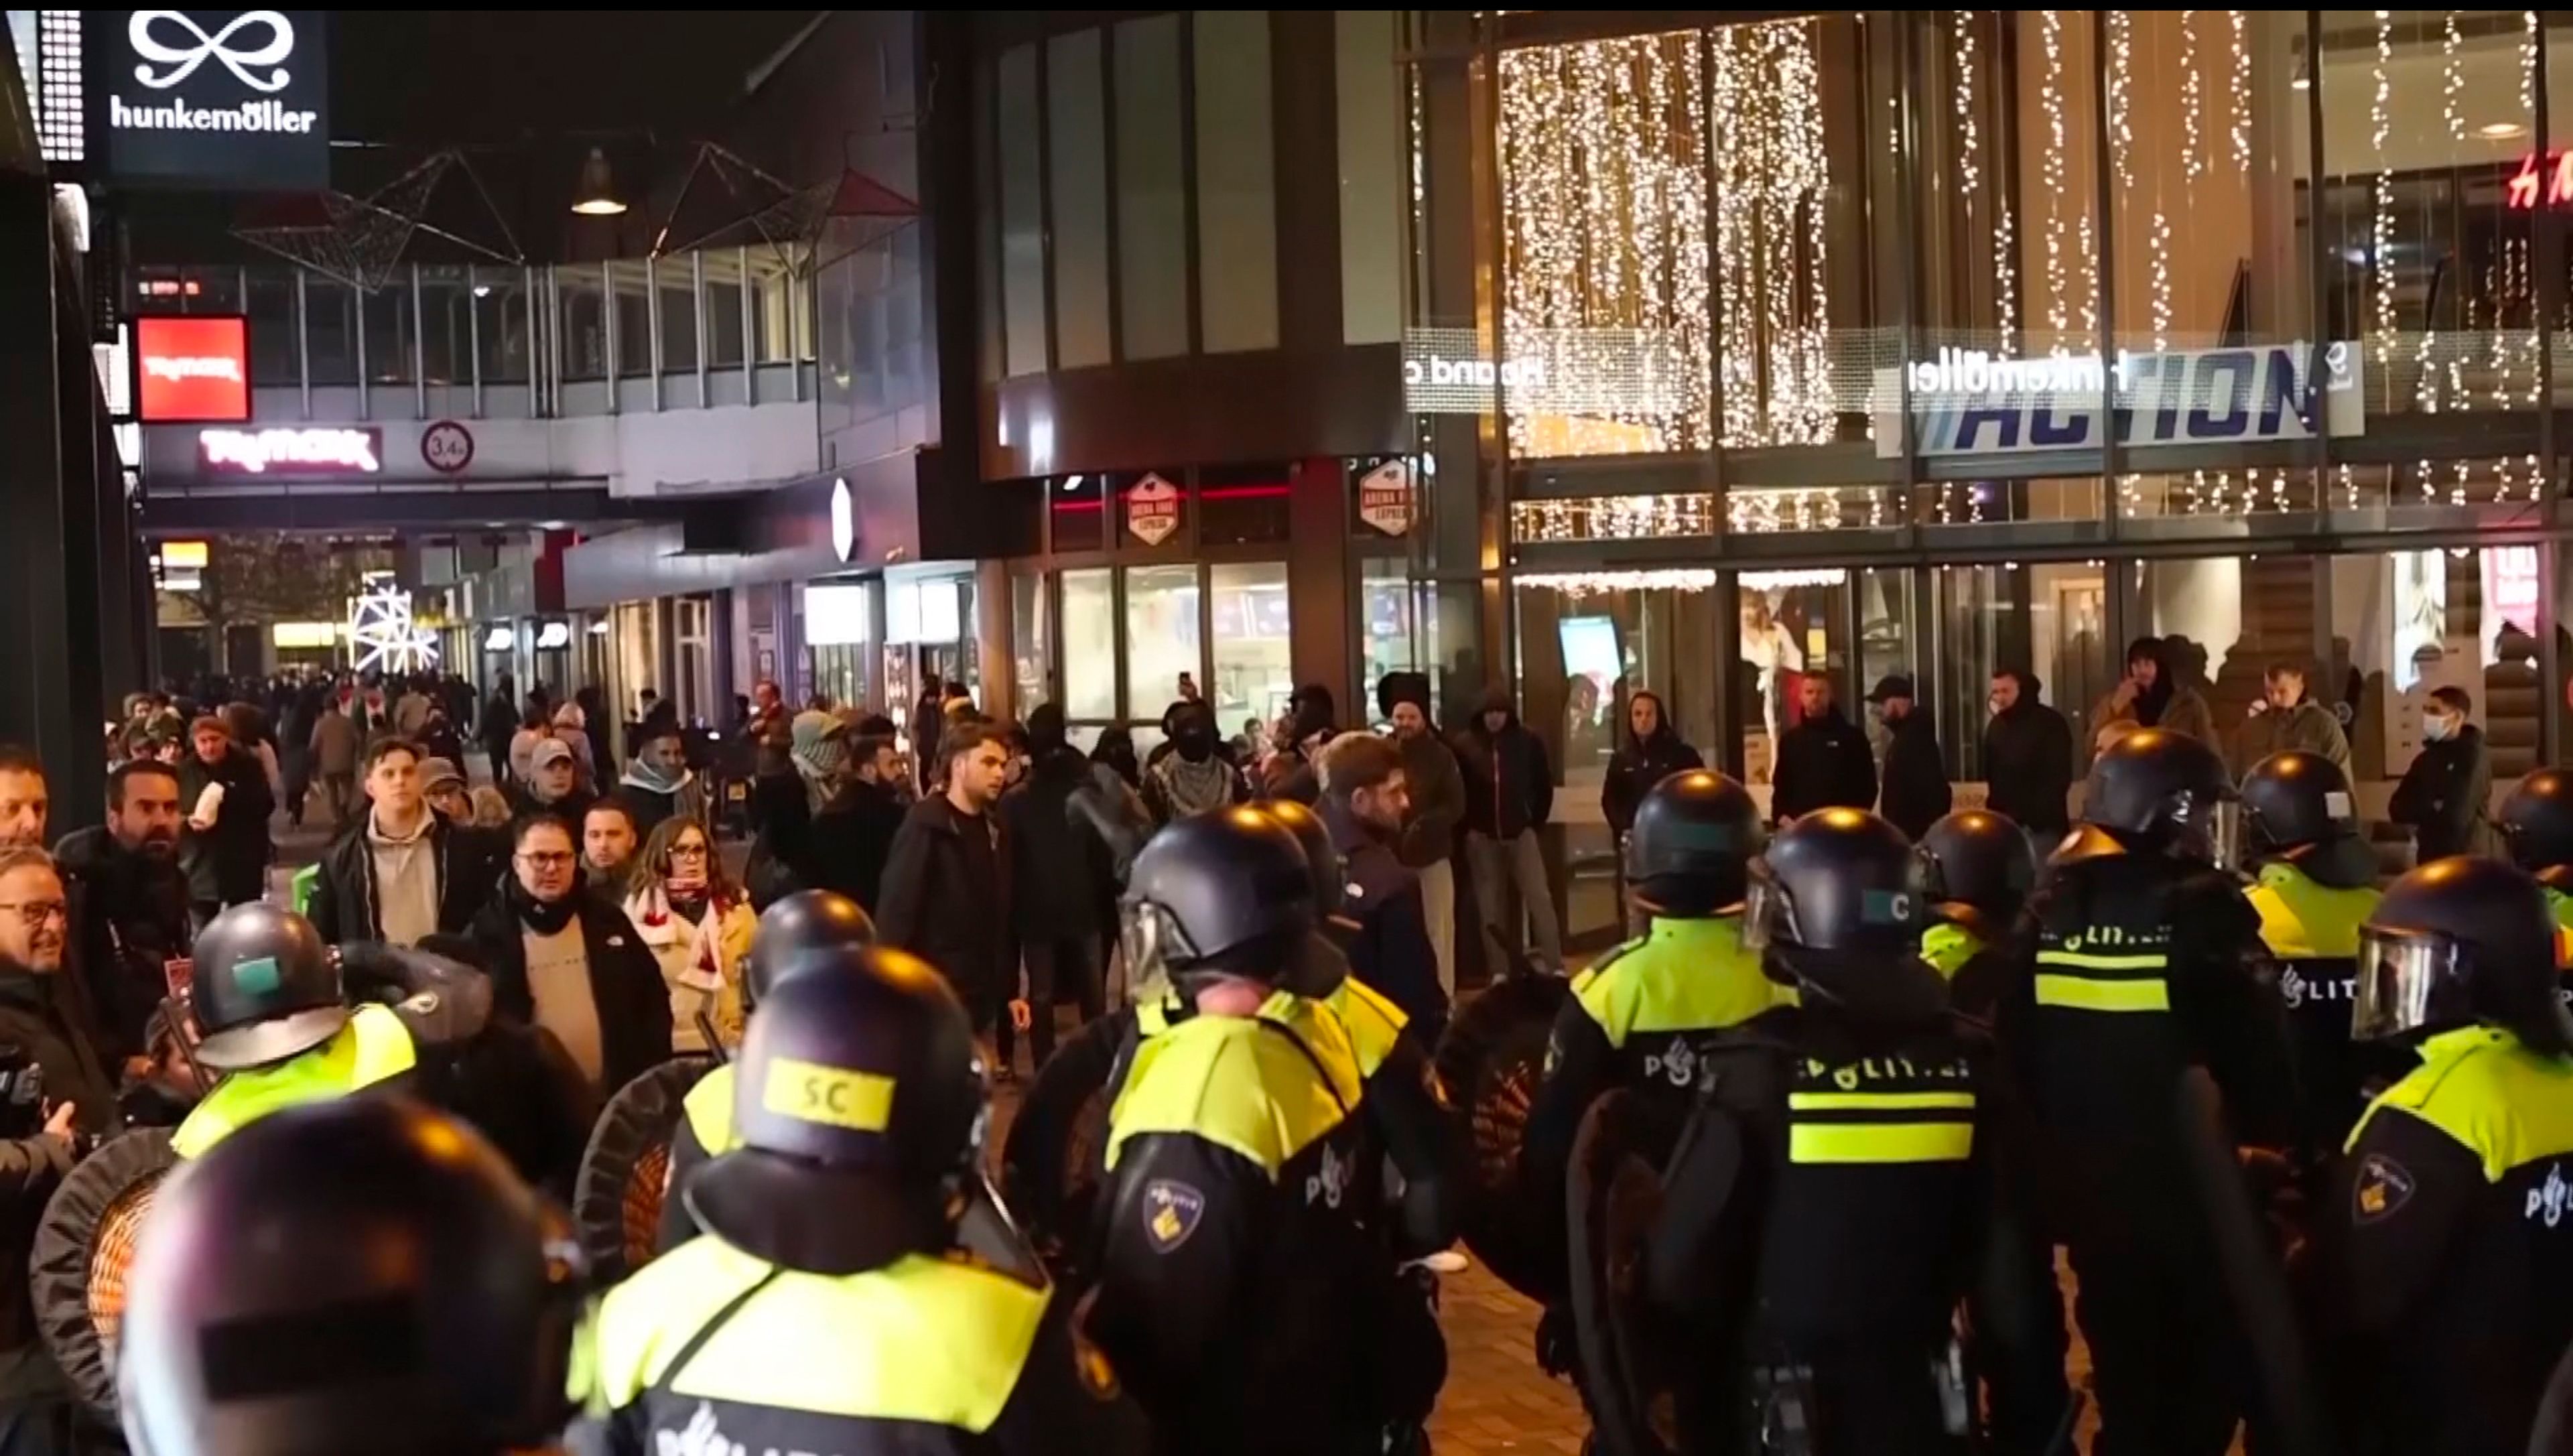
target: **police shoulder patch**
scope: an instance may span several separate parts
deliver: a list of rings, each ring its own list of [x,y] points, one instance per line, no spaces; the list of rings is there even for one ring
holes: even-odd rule
[[[2355,1222],[2363,1226],[2392,1216],[2408,1202],[2416,1187],[2415,1176],[2398,1161],[2381,1153],[2369,1153],[2360,1162],[2354,1186],[2352,1216]]]
[[[1169,1254],[1185,1244],[1200,1225],[1206,1205],[1205,1193],[1189,1184],[1174,1179],[1153,1179],[1147,1183],[1144,1193],[1144,1218],[1148,1240],[1156,1253]]]

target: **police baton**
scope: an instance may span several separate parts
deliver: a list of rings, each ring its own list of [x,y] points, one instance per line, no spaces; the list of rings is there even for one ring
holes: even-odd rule
[[[729,1065],[729,1054],[718,1035],[710,1014],[701,1009],[694,1015],[695,1024],[701,1035],[707,1055],[711,1057],[717,1066]]]

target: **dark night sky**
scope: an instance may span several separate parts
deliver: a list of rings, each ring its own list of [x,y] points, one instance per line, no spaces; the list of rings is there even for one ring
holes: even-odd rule
[[[655,182],[668,189],[701,140],[723,135],[749,73],[803,31],[814,11],[344,10],[332,12],[334,175],[338,189],[363,197],[445,146],[461,148],[525,254],[534,261],[638,254],[648,239],[645,208],[616,223],[571,219],[566,210],[582,159],[594,144],[611,156],[621,192],[634,202]],[[128,198],[125,220],[133,258],[143,262],[266,261],[226,234],[266,205],[257,200],[206,194],[158,193]],[[453,210],[475,208],[467,192],[449,181],[432,204],[433,218],[477,238],[488,235]],[[423,261],[437,261],[435,242],[423,241]]]
[[[340,138],[432,145],[441,142],[510,140],[530,133],[647,128],[670,135],[698,133],[739,95],[744,75],[796,34],[815,12],[776,10],[342,10],[333,13],[335,131]]]

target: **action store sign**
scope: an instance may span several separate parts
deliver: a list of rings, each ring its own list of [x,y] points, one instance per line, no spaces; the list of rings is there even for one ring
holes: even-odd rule
[[[91,135],[104,140],[109,174],[117,180],[187,186],[290,190],[327,188],[331,180],[326,11],[82,11],[93,104]]]
[[[247,421],[253,415],[247,364],[246,321],[240,316],[142,316],[134,321],[135,398],[137,419],[145,423],[228,423]]]

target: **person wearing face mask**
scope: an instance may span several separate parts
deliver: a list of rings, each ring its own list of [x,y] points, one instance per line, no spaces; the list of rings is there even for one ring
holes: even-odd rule
[[[167,994],[167,963],[187,957],[191,934],[187,883],[176,860],[181,814],[177,774],[166,764],[142,758],[118,766],[108,777],[106,824],[76,831],[62,840],[55,851],[72,907],[73,957],[104,1036],[104,1048],[121,1062],[144,1054],[148,1022]]]
[[[659,965],[670,999],[673,1047],[680,1055],[700,1055],[739,1044],[743,1017],[739,984],[757,922],[746,896],[726,874],[707,831],[693,819],[672,818],[655,828],[633,865],[625,887],[624,909]]]
[[[1151,764],[1144,772],[1143,795],[1158,825],[1247,801],[1251,793],[1240,772],[1219,754],[1214,716],[1202,703],[1175,704],[1167,720],[1171,751]]]
[[[2418,864],[2458,854],[2481,855],[2497,853],[2493,825],[2487,813],[2491,786],[2490,758],[2482,730],[2471,723],[2472,700],[2464,689],[2446,685],[2432,690],[2422,715],[2423,743],[2389,801],[2388,820],[2413,830]]]

